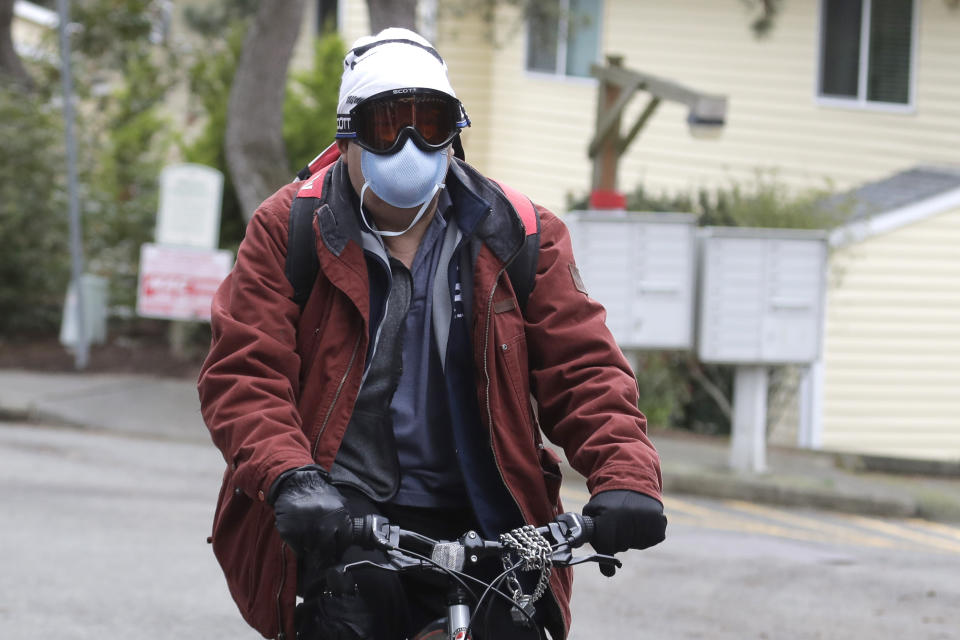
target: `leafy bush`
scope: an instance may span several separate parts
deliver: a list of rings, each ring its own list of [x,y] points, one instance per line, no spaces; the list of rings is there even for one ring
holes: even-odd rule
[[[292,172],[299,171],[332,141],[336,133],[336,118],[342,63],[346,50],[342,39],[334,32],[315,40],[313,64],[310,70],[293,73],[289,83],[284,108],[283,134],[289,162]]]
[[[246,22],[241,19],[233,19],[231,23],[206,41],[203,52],[188,69],[188,84],[191,96],[199,102],[199,108],[205,123],[198,135],[188,142],[180,141],[181,151],[186,161],[205,165],[216,168],[224,174],[223,197],[221,210],[220,247],[237,249],[245,229],[245,220],[228,170],[224,148],[229,94],[246,32]],[[207,29],[207,22],[201,21],[198,29]]]
[[[59,325],[61,308],[70,274],[69,223],[65,194],[63,136],[60,113],[39,97],[12,87],[0,87],[0,235],[3,239],[3,247],[0,251],[0,333],[9,334],[30,331],[49,331]]]
[[[168,70],[175,67],[167,49],[152,41],[151,0],[122,0],[122,8],[113,0],[91,0],[75,5],[72,20],[84,26],[72,37],[79,189],[86,271],[108,277],[113,304],[133,305],[140,244],[152,238],[157,202],[157,178],[166,150],[170,126],[158,113],[170,83]],[[0,323],[5,332],[52,331],[59,322],[63,300],[70,274],[65,157],[59,69],[53,64],[54,56],[29,63],[35,89],[27,95],[6,87],[0,99],[0,146],[3,150],[0,229],[5,240],[0,298]],[[46,49],[55,52],[53,31]]]
[[[727,186],[714,189],[703,188],[685,192],[652,194],[641,185],[626,195],[626,209],[632,211],[681,212],[697,214],[699,226],[723,226],[814,229],[829,229],[843,223],[850,209],[841,201],[830,200],[830,205],[826,204],[833,194],[829,187],[793,190],[779,180],[775,171],[757,171],[752,180],[744,183],[732,182]],[[575,210],[588,208],[587,196],[578,197],[568,196],[567,209]]]
[[[153,240],[158,200],[158,179],[171,139],[171,123],[159,114],[169,86],[164,80],[148,51],[143,50],[124,58],[123,83],[101,99],[96,119],[88,116],[85,121],[85,152],[81,160],[86,187],[82,201],[84,208],[84,238],[88,271],[105,276],[110,283],[112,304],[131,308],[135,303],[140,246]]]

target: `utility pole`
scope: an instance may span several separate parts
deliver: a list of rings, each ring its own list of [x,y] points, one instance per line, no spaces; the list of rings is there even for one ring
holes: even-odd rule
[[[86,369],[88,361],[89,348],[85,312],[85,298],[82,277],[84,266],[81,225],[77,181],[77,157],[73,126],[74,122],[72,76],[70,61],[69,22],[69,9],[68,0],[58,0],[59,23],[58,27],[61,53],[61,72],[63,91],[63,105],[67,158],[69,216],[70,220],[70,240],[72,263],[72,278],[76,303],[74,308],[77,332],[77,342],[75,346],[75,365],[78,370]]]

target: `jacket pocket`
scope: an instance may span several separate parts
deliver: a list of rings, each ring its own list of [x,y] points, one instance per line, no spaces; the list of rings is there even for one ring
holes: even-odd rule
[[[232,473],[228,472],[221,493],[221,498],[216,511],[211,539],[214,554],[223,571],[230,591],[242,614],[247,617],[254,608],[262,570],[261,563],[257,552],[264,544],[263,537],[268,519],[272,517],[272,510],[263,503],[252,499],[234,486]]]
[[[521,334],[511,338],[499,345],[499,349],[503,358],[508,380],[516,400],[516,406],[523,409],[522,416],[530,413],[529,383],[525,375],[528,370],[525,336]]]
[[[539,456],[539,461],[545,485],[547,496],[552,506],[559,510],[560,506],[559,495],[562,482],[562,475],[560,465],[560,458],[550,449],[541,444],[538,444]]]

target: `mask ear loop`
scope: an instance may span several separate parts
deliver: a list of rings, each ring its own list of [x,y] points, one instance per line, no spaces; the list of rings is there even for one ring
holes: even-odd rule
[[[424,214],[440,189],[445,187],[445,183],[436,183],[429,196],[420,208],[418,212],[408,226],[408,227],[401,231],[380,231],[375,228],[367,218],[363,205],[363,200],[365,193],[369,186],[369,183],[365,181],[361,189],[360,200],[360,212],[363,223],[370,232],[375,234],[380,237],[396,237],[405,234],[417,224]]]

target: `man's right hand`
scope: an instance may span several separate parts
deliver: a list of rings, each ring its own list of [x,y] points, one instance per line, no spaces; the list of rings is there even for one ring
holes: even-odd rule
[[[326,481],[326,474],[320,467],[312,465],[286,472],[276,481],[270,492],[275,514],[276,525],[281,537],[298,556],[313,554],[333,564],[348,545],[352,522],[344,498],[336,488]]]

